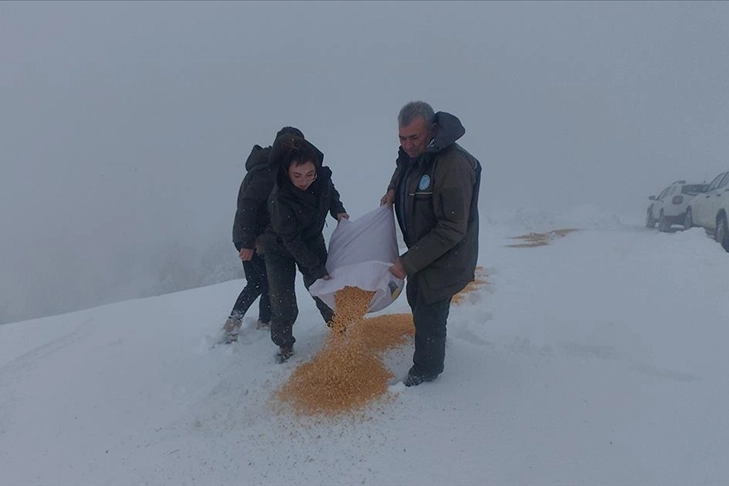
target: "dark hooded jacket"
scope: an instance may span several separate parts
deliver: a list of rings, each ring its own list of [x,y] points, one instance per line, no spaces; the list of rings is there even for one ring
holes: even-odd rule
[[[245,166],[247,172],[239,189],[236,212],[233,227],[233,242],[238,252],[242,248],[252,249],[257,247],[257,238],[263,234],[270,222],[270,217],[268,211],[268,199],[274,186],[276,171],[272,171],[269,165],[269,160],[272,149],[271,145],[265,148],[255,144],[246,161]],[[284,134],[292,134],[304,139],[303,133],[295,127],[285,126],[276,134],[276,138]]]
[[[247,159],[245,166],[247,173],[242,182],[238,193],[237,206],[233,228],[233,242],[238,250],[245,248],[251,249],[256,247],[256,238],[263,233],[269,224],[270,220],[268,212],[267,202],[274,185],[274,173],[271,172],[268,164],[271,147],[263,148],[259,145],[255,145]]]
[[[284,162],[286,141],[295,135],[285,134],[275,140],[269,159],[269,169],[276,174],[274,187],[268,200],[270,223],[264,238],[264,252],[273,251],[288,254],[316,280],[328,274],[325,266],[327,257],[323,233],[327,213],[336,218],[337,214],[346,212],[339,195],[332,181],[332,171],[323,164],[323,153],[309,142],[302,139],[302,143],[308,144],[317,153],[317,160],[314,161],[317,174],[316,179],[306,191],[302,191],[291,183]]]
[[[395,208],[398,220],[408,251],[400,258],[408,277],[417,278],[426,303],[432,303],[452,297],[473,280],[478,256],[478,239],[479,227],[478,200],[480,184],[481,166],[478,160],[455,142],[466,132],[457,117],[445,112],[437,112],[436,116],[434,137],[424,154],[413,160],[400,148],[395,170],[388,189],[395,189]]]

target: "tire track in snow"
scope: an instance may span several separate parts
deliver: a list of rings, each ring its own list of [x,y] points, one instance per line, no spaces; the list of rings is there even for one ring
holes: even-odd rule
[[[4,391],[0,399],[0,436],[5,435],[7,424],[12,423],[12,414],[18,401],[17,397],[12,392],[11,387],[18,379],[22,375],[26,374],[39,366],[45,358],[79,341],[90,334],[95,326],[91,319],[86,319],[71,332],[32,349],[20,355],[4,365],[0,366],[0,390]]]

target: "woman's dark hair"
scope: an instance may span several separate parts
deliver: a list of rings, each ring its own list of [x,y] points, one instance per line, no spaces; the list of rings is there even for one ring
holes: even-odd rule
[[[293,136],[288,138],[283,141],[284,156],[283,157],[283,167],[287,172],[291,165],[299,166],[311,161],[316,166],[318,166],[319,155],[312,145],[308,143],[302,138]]]

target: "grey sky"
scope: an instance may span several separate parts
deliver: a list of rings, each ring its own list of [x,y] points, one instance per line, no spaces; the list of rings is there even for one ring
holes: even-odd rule
[[[0,312],[33,316],[33,307],[59,308],[86,292],[84,303],[109,300],[109,279],[142,278],[128,269],[159,254],[160,249],[184,244],[203,252],[211,244],[229,245],[231,221],[244,159],[253,144],[268,144],[281,125],[297,125],[323,152],[349,211],[355,216],[375,207],[389,178],[397,148],[396,113],[403,103],[417,98],[459,116],[468,131],[461,143],[484,164],[482,207],[484,213],[525,207],[561,211],[588,202],[621,215],[644,212],[648,196],[675,179],[703,180],[729,168],[729,3],[695,2],[401,2],[158,2],[1,2],[0,7]],[[40,306],[40,297],[59,303]]]

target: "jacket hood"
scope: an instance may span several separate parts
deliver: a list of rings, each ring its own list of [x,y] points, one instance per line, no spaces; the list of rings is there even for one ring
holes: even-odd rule
[[[267,166],[269,162],[269,157],[272,146],[270,146],[264,149],[259,145],[254,145],[252,150],[246,161],[245,166],[246,170],[249,171],[255,167],[258,167],[262,165]],[[298,128],[290,126],[286,126],[277,132],[276,139],[284,135],[292,135],[303,139],[305,138],[303,134]]]
[[[268,164],[268,156],[271,148],[265,149],[258,145],[255,145],[252,150],[247,159],[245,163],[245,168],[248,172],[255,168],[266,168]]]
[[[435,114],[435,134],[433,139],[429,144],[427,148],[427,152],[438,152],[453,144],[465,134],[465,129],[457,117],[449,113],[440,111]]]
[[[278,137],[287,133],[297,136],[301,138],[305,138],[304,134],[297,128],[291,126],[287,126],[282,128],[282,129],[278,131],[275,138],[279,138]]]

